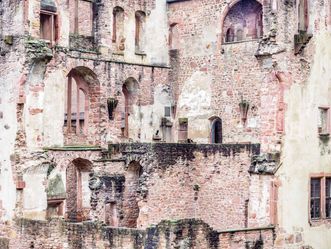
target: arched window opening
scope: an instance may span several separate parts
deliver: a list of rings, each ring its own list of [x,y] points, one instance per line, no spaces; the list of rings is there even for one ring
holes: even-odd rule
[[[57,8],[55,4],[52,0],[42,0],[40,4],[41,4],[40,15],[40,38],[44,40],[51,45],[54,45],[55,42],[58,38],[58,25]]]
[[[87,135],[87,123],[86,123],[88,115],[89,107],[88,103],[89,101],[88,96],[86,92],[88,88],[87,83],[81,80],[77,80],[72,74],[68,76],[67,93],[67,99],[65,107],[66,110],[65,115],[65,121],[64,125],[67,129],[67,133],[73,133],[77,135]]]
[[[118,6],[113,9],[113,27],[112,42],[115,43],[118,50],[124,50],[124,26],[124,11],[120,6],[119,8]]]
[[[145,34],[145,30],[146,14],[142,11],[136,11],[135,16],[135,49],[136,53],[142,53],[144,52]]]
[[[233,42],[234,40],[234,30],[231,28],[229,28],[226,33],[226,40],[225,38],[226,42]]]
[[[121,125],[122,132],[122,136],[126,138],[129,138],[129,118],[130,114],[132,111],[132,106],[137,103],[138,95],[138,82],[133,78],[128,78],[125,82],[122,87],[122,91],[124,96],[124,111],[122,115],[122,127]]]
[[[173,23],[170,25],[169,32],[169,49],[173,50],[178,49],[179,49],[180,45],[179,38],[179,34],[178,25],[177,23]]]
[[[68,166],[66,172],[66,216],[69,221],[79,222],[90,219],[89,214],[91,208],[90,203],[91,192],[89,188],[89,176],[92,170],[92,163],[85,159],[78,158],[72,161]]]
[[[308,0],[300,0],[298,6],[298,30],[304,32],[305,32],[308,30],[309,20],[309,11]]]
[[[222,123],[221,119],[217,118],[215,119],[213,119],[211,125],[211,143],[222,143]]]
[[[262,5],[258,2],[254,0],[242,0],[234,5],[228,12],[224,20],[223,29],[224,41],[227,42],[242,41],[255,39],[259,38],[263,36],[263,18]]]
[[[134,161],[129,164],[125,177],[125,181],[124,200],[123,204],[124,216],[123,224],[125,227],[136,228],[137,226],[137,220],[139,216],[139,208],[137,198],[138,200],[139,180],[143,172],[143,169],[139,163],[135,161]]]
[[[97,136],[89,134],[89,129],[97,130],[98,124],[94,121],[96,116],[99,112],[100,91],[99,82],[91,69],[84,67],[76,67],[70,71],[67,77],[67,82],[65,86],[64,121],[64,125],[63,129],[65,142],[66,145],[83,144],[95,144],[98,140]]]

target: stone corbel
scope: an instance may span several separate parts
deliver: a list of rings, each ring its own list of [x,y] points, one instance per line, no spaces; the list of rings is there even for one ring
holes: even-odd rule
[[[247,100],[244,100],[241,96],[241,100],[239,104],[239,108],[241,116],[242,121],[245,125],[246,122],[249,108],[249,104]]]
[[[118,100],[114,98],[109,98],[107,99],[107,103],[108,111],[109,119],[112,120],[114,119],[114,114],[113,116],[114,111],[118,104]]]

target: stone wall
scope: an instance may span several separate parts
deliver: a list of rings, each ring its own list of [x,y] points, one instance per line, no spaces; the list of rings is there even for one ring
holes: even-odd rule
[[[241,142],[249,142],[256,143],[262,141],[262,150],[270,152],[281,150],[277,144],[280,138],[276,128],[278,120],[277,114],[279,93],[276,79],[272,75],[273,68],[272,59],[265,57],[261,58],[256,57],[260,41],[244,41],[232,44],[224,43],[223,38],[225,30],[229,23],[223,23],[231,13],[232,8],[236,7],[237,1],[232,1],[228,4],[224,2],[218,3],[207,1],[181,1],[169,5],[169,24],[176,24],[177,32],[177,37],[172,37],[178,41],[176,60],[171,62],[176,71],[176,94],[177,109],[176,118],[188,117],[189,137],[194,141],[202,143],[210,142],[211,121],[213,117],[221,117],[223,130],[223,139],[224,143]],[[243,102],[249,103],[247,117],[243,117],[239,105]],[[267,2],[263,13],[266,26],[271,20]],[[254,5],[259,6],[257,2],[252,1]],[[196,11],[191,13],[192,8]],[[203,103],[199,99],[204,99]],[[269,32],[266,28],[265,33]]]
[[[49,220],[48,222],[25,220],[17,220],[14,225],[16,232],[10,239],[0,238],[0,244],[4,245],[3,249],[21,249],[25,248],[48,249],[56,248],[59,249],[86,249],[90,248],[111,249],[120,249],[124,248],[133,249],[146,249],[167,248],[171,249],[180,248],[213,249],[225,249],[246,248],[253,249],[258,248],[273,249],[273,228],[264,228],[259,230],[245,231],[223,231],[219,232],[214,230],[209,226],[201,221],[197,220],[163,221],[156,225],[145,230],[107,227],[93,222],[89,222],[81,224],[67,223],[60,220]]]
[[[62,196],[62,184],[65,189],[67,200],[62,200],[64,208],[63,213],[69,220],[76,220],[76,212],[77,198],[85,198],[82,203],[85,203],[82,210],[86,218],[99,221],[116,226],[145,228],[162,220],[193,218],[201,219],[217,229],[237,229],[267,226],[272,223],[270,216],[270,196],[272,175],[264,175],[262,171],[252,171],[252,158],[259,153],[260,149],[259,145],[215,145],[148,143],[132,143],[130,144],[111,144],[107,153],[98,148],[50,148],[45,152],[34,155],[34,164],[24,169],[23,179],[26,185],[21,194],[24,206],[19,205],[23,217],[45,219],[48,211],[47,200],[52,192]],[[71,166],[77,169],[90,172],[89,181],[85,179],[78,183],[76,172],[72,175]],[[58,177],[62,183],[59,190],[50,188]],[[90,194],[85,197],[79,197],[78,186],[85,193],[89,189]],[[38,190],[38,200],[33,193]],[[234,182],[241,182],[234,187]],[[74,204],[70,204],[74,199]]]
[[[85,231],[100,231],[98,225],[64,224],[41,221],[26,221],[14,228],[9,223],[14,216],[44,220],[48,213],[49,189],[56,177],[63,186],[60,197],[65,200],[65,190],[77,190],[76,177],[67,177],[66,170],[74,160],[83,159],[92,164],[91,176],[98,184],[90,186],[87,173],[82,179],[84,196],[80,196],[86,205],[89,218],[117,226],[139,227],[143,229],[164,219],[200,218],[217,229],[241,229],[278,224],[276,246],[280,248],[310,248],[329,249],[330,239],[321,240],[321,234],[330,234],[329,221],[311,222],[309,218],[309,178],[316,173],[330,174],[330,140],[317,134],[318,106],[330,107],[330,65],[330,1],[309,1],[309,22],[307,34],[298,33],[298,1],[263,1],[263,39],[224,44],[224,29],[230,25],[227,21],[228,14],[235,10],[236,1],[172,1],[168,6],[164,0],[136,1],[80,1],[78,35],[71,32],[74,19],[72,1],[56,1],[57,9],[56,27],[58,35],[55,45],[40,40],[40,0],[20,1],[3,0],[0,4],[0,60],[1,66],[0,95],[0,221],[0,247],[7,247],[8,239],[14,237],[12,248],[29,247],[52,248],[63,238],[64,247],[103,247]],[[63,131],[67,75],[76,68],[84,69],[84,77],[95,82],[90,99],[89,127],[86,137],[68,138]],[[136,247],[141,245],[141,235],[149,241],[144,248],[151,246],[182,248],[186,246],[206,248],[208,235],[198,237],[192,245],[189,227],[183,234],[175,232],[175,242],[167,242],[167,233],[156,243],[153,238],[157,230],[124,230],[122,239],[98,240],[110,247]],[[210,143],[211,121],[218,117],[222,120],[223,142],[228,143],[245,143],[245,145],[155,144],[123,144],[110,147],[111,153],[103,151],[109,142],[150,142],[154,140],[178,141],[179,118],[188,119],[188,137],[196,143]],[[241,232],[220,232],[227,248],[261,247],[257,233]],[[113,9],[116,5],[124,9],[123,48],[119,54],[112,41]],[[136,81],[135,98],[128,117],[128,137],[123,136],[123,114],[126,108],[122,85],[129,79]],[[135,11],[144,11],[146,15],[145,51],[135,52]],[[256,145],[248,143],[261,144],[261,151],[280,155],[279,168],[269,167],[266,161],[254,169],[250,160],[259,153]],[[109,118],[108,99],[116,100],[113,116]],[[173,28],[170,57],[168,53],[168,31]],[[66,212],[78,203],[62,200]],[[163,119],[165,106],[172,109],[167,121]],[[243,116],[242,104],[248,104],[247,117]],[[142,167],[130,172],[131,164],[138,164]],[[276,195],[272,186],[279,186],[279,200]],[[267,238],[265,248],[272,240]],[[79,147],[62,147],[74,144]],[[278,179],[272,179],[275,172]],[[52,236],[50,229],[56,231]]]
[[[167,84],[167,69],[158,67],[139,65],[132,65],[101,60],[96,65],[94,61],[95,55],[89,55],[92,60],[86,61],[83,55],[74,52],[70,53],[59,50],[52,55],[53,57],[46,66],[43,61],[32,62],[31,67],[40,68],[39,72],[32,71],[33,77],[27,72],[23,93],[27,101],[24,109],[26,122],[31,128],[25,128],[27,136],[26,140],[28,147],[57,146],[65,144],[83,144],[100,145],[110,141],[125,139],[121,137],[121,127],[123,126],[124,98],[122,86],[128,78],[135,78],[138,83],[138,99],[132,109],[129,119],[129,138],[136,141],[150,141],[156,131],[160,129],[161,119],[164,115],[164,103],[160,102],[164,98],[160,98],[165,90],[167,95],[170,95]],[[87,134],[84,142],[73,138],[67,139],[63,138],[64,107],[67,96],[66,88],[67,76],[72,69],[80,69],[88,77],[94,76],[94,84],[88,83],[90,92],[89,99],[89,111]],[[119,103],[114,110],[112,121],[109,118],[107,103],[107,98],[115,98]],[[165,96],[165,101],[170,101],[170,97]],[[31,88],[25,88],[28,84]],[[43,84],[39,83],[42,78]]]
[[[137,214],[137,227],[145,228],[151,224],[155,224],[164,219],[200,218],[217,229],[242,228],[249,225],[254,227],[270,225],[269,209],[270,210],[269,196],[271,176],[266,175],[255,178],[249,174],[252,156],[259,153],[259,145],[206,145],[184,144],[165,144],[118,144],[110,145],[110,159],[93,160],[93,182],[99,183],[92,188],[91,199],[91,218],[98,220],[105,221],[107,207],[106,203],[114,203],[116,216],[114,222],[120,225],[128,226],[126,219],[126,204],[132,212],[132,205],[138,205]],[[137,195],[133,200],[137,199],[137,204],[130,203],[130,195],[128,191],[134,186],[133,176],[131,172],[132,162],[142,168],[136,172],[140,184],[135,187]],[[59,171],[63,176],[63,170],[67,166],[57,160],[62,157],[61,152],[50,152],[51,157],[57,155],[55,161],[59,162],[55,168],[52,175]],[[240,185],[233,187],[233,182],[240,181]],[[265,193],[262,198],[257,196],[261,192]],[[254,201],[250,203],[251,194]]]

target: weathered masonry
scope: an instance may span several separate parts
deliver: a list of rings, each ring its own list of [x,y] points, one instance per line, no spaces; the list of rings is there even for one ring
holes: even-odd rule
[[[329,249],[331,245],[331,151],[330,147],[331,63],[331,2],[315,0],[232,0],[228,1],[172,0],[69,0],[1,0],[0,8],[0,249],[38,248],[43,249],[108,249],[112,248],[157,249],[261,249]]]

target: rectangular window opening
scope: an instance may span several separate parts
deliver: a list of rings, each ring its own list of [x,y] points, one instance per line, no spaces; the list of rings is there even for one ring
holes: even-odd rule
[[[328,135],[329,133],[329,108],[321,107],[319,107],[319,111],[318,128],[318,133],[321,135]]]
[[[164,117],[171,117],[171,107],[167,106],[166,106],[164,110]]]
[[[54,14],[47,13],[45,12],[41,12],[40,15],[40,38],[49,42],[54,42],[55,40],[55,31],[56,33],[55,26],[55,18],[56,18]]]
[[[321,178],[313,178],[311,179],[310,188],[310,197],[311,195],[310,202],[310,211],[311,219],[320,219],[321,217]]]
[[[326,182],[325,201],[325,206],[326,214],[326,218],[331,218],[331,177],[327,178],[326,179],[325,184]]]

